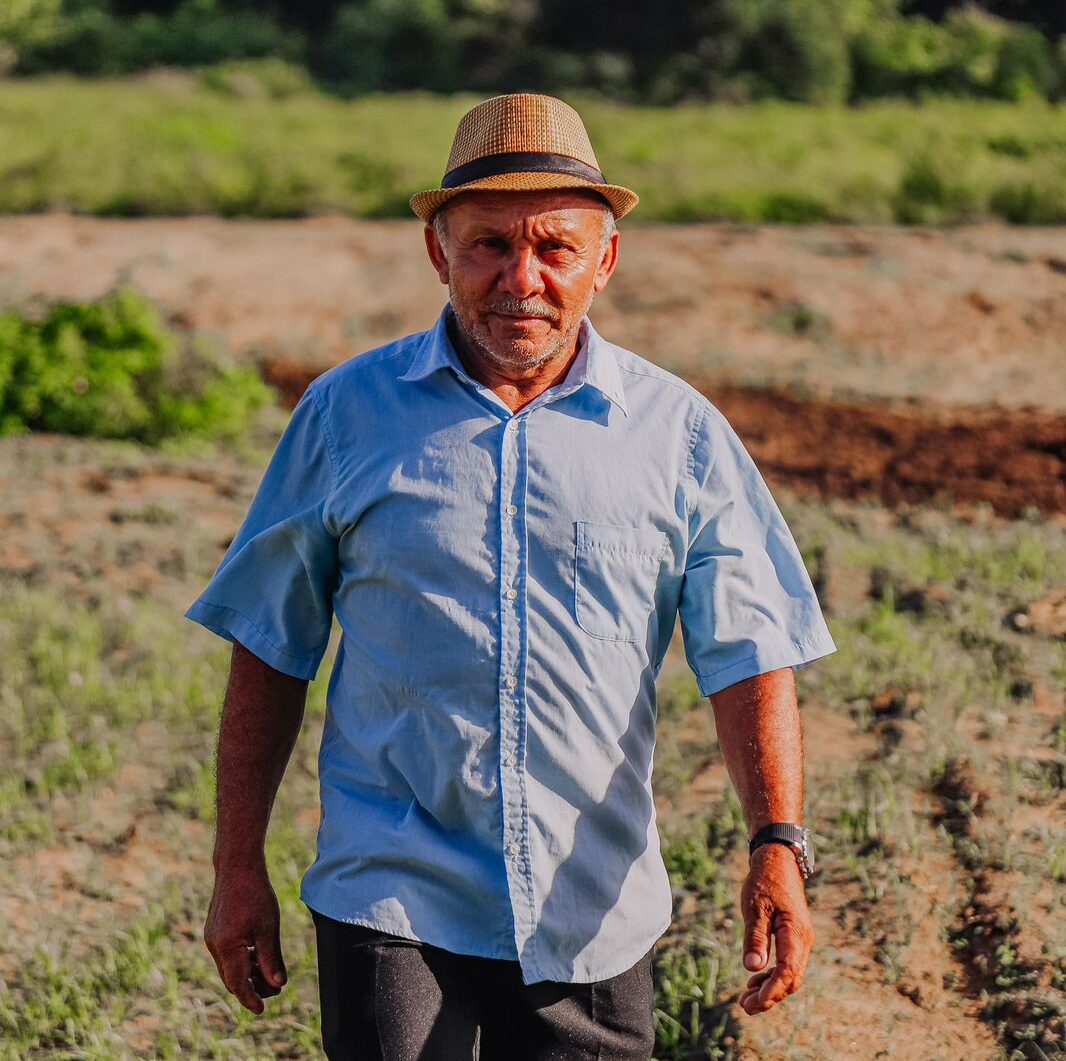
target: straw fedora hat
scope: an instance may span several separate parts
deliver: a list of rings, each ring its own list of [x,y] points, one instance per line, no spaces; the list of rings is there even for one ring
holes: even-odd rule
[[[533,190],[575,188],[593,190],[609,202],[617,219],[638,205],[639,195],[626,188],[605,182],[579,113],[562,100],[542,94],[518,93],[496,96],[477,105],[460,118],[441,187],[416,193],[409,199],[412,210],[427,223],[440,206],[458,194],[474,190]]]

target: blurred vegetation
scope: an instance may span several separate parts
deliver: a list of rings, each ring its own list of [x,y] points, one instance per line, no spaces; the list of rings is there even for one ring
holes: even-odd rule
[[[274,58],[298,65],[328,90],[343,94],[406,90],[492,94],[517,88],[565,93],[590,89],[621,101],[666,105],[689,99],[741,102],[775,97],[810,103],[851,103],[887,95],[949,94],[1017,101],[1034,97],[1058,101],[1066,97],[1066,7],[1037,0],[919,0],[676,0],[667,19],[652,5],[631,0],[589,0],[577,6],[558,0],[319,0],[311,4],[280,0],[5,0],[0,6],[0,74],[32,75],[61,70],[88,76],[120,76],[158,65],[196,67],[231,60]]]
[[[252,369],[227,363],[214,348],[195,338],[181,350],[177,337],[163,326],[154,308],[132,288],[122,288],[91,304],[55,303],[41,320],[33,320],[11,310],[0,315],[0,436],[24,433],[32,429],[77,435],[129,439],[154,445],[167,437],[188,435],[234,437],[245,430],[254,412],[271,400],[272,392]]]
[[[214,215],[293,218],[331,210],[367,217],[411,216],[407,200],[415,190],[438,186],[456,123],[478,96],[374,95],[346,102],[319,92],[282,60],[248,61],[128,80],[89,81],[62,75],[9,83],[0,97],[0,213],[21,213],[58,208],[103,216]],[[628,106],[593,96],[569,96],[585,119],[605,175],[640,192],[639,221],[845,222],[946,224],[995,216],[1013,223],[1046,224],[1066,222],[1066,108],[1037,99],[1021,105],[992,100],[876,101],[854,108],[767,100],[741,107],[724,103],[690,103],[667,107]]]

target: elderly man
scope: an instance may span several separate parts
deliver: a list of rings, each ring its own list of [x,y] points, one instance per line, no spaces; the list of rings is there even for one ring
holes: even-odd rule
[[[320,763],[322,813],[317,855],[300,888],[316,927],[325,1050],[330,1058],[439,1059],[649,1058],[654,1047],[652,953],[673,914],[650,788],[655,727],[655,684],[679,614],[687,660],[713,708],[721,746],[749,825],[750,869],[741,893],[749,983],[739,1002],[750,1015],[767,1010],[800,987],[813,937],[802,884],[811,867],[803,816],[801,736],[792,671],[835,650],[793,538],[752,461],[720,411],[681,379],[598,335],[585,314],[619,261],[615,221],[638,202],[633,191],[605,182],[579,116],[556,98],[518,93],[485,101],[461,119],[442,187],[413,196],[430,259],[450,297],[434,327],[344,362],[316,378],[296,407],[243,523],[206,589],[185,614],[235,643],[219,736],[215,889],[204,934],[227,988],[257,1014],[285,982],[277,902],[265,869],[263,845],[270,808],[301,723],[307,682],[318,672],[336,615],[343,634],[330,680]]]

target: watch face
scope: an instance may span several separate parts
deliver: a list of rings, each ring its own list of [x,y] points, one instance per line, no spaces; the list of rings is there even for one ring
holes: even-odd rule
[[[809,829],[803,827],[800,845],[800,850],[802,857],[804,875],[805,879],[813,873],[814,865],[814,859]]]

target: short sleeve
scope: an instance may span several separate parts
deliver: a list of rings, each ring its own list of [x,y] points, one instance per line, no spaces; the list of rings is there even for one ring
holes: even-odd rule
[[[788,666],[798,669],[836,650],[796,542],[752,458],[722,413],[708,402],[695,433],[691,455],[689,543],[679,605],[685,653],[702,695],[709,695],[746,678]]]
[[[338,570],[337,541],[325,525],[324,508],[332,486],[333,469],[327,436],[312,385],[299,400],[268,464],[244,520],[203,592],[183,614],[230,641],[238,641],[273,668],[298,678],[313,679],[328,646],[333,614],[332,601]]]

